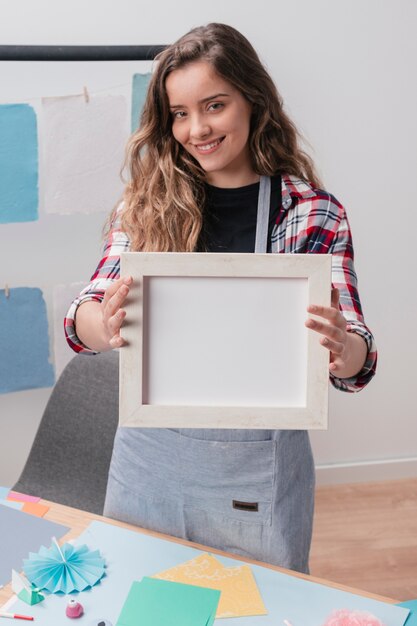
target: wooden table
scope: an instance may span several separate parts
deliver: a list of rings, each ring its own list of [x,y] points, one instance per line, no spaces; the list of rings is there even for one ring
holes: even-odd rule
[[[365,597],[390,603],[395,604],[396,600],[327,581],[323,579],[310,576],[261,562],[259,562],[208,547],[147,530],[135,526],[69,507],[54,503],[44,500],[39,502],[50,507],[48,512],[46,513],[45,518],[55,522],[60,523],[72,529],[62,538],[61,543],[79,536],[93,520],[105,521],[104,522],[170,541],[193,547],[205,551],[209,550],[211,553],[249,563],[259,565],[300,578],[324,584],[330,587],[361,595]],[[4,604],[13,594],[10,583],[0,590],[0,606]]]

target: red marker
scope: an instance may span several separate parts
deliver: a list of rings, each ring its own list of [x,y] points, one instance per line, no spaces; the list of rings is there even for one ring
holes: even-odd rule
[[[3,617],[15,619],[20,619],[24,620],[33,621],[35,617],[31,616],[27,616],[23,615],[0,611],[0,617]]]

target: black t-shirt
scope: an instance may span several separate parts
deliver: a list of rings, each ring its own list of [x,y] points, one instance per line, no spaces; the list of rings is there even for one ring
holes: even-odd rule
[[[254,252],[255,244],[258,200],[260,182],[253,184],[238,188],[219,188],[207,184],[207,204],[203,213],[203,224],[198,247],[199,251],[216,252]],[[277,221],[281,206],[281,176],[277,175],[271,178],[271,198],[268,231],[268,244],[267,251],[270,252],[271,246],[270,241],[273,228]]]

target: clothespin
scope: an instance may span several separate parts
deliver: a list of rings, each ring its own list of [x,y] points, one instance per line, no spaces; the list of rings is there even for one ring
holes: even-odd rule
[[[84,86],[83,89],[84,98],[86,103],[88,104],[90,100],[90,98],[88,90],[86,86]]]
[[[6,283],[5,288],[5,297],[8,298],[9,298],[10,292],[9,287]]]

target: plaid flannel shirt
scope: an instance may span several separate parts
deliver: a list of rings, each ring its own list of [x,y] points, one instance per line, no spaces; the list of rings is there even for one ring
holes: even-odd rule
[[[307,183],[293,176],[284,175],[282,179],[282,203],[277,221],[271,235],[271,253],[297,253],[332,254],[332,284],[340,290],[340,308],[347,322],[347,330],[359,334],[365,340],[368,350],[366,361],[362,369],[356,376],[340,379],[330,373],[330,380],[337,389],[352,392],[359,391],[369,382],[375,373],[377,354],[373,335],[365,324],[357,286],[357,279],[354,267],[352,239],[348,221],[344,208],[332,195],[325,191],[314,189]],[[64,323],[66,336],[69,346],[78,353],[96,354],[83,344],[77,336],[74,322],[77,309],[80,304],[88,300],[102,301],[106,289],[120,274],[120,254],[130,249],[129,237],[120,228],[120,214],[121,204],[104,245],[103,257],[99,263],[92,277],[91,282],[72,303]]]

